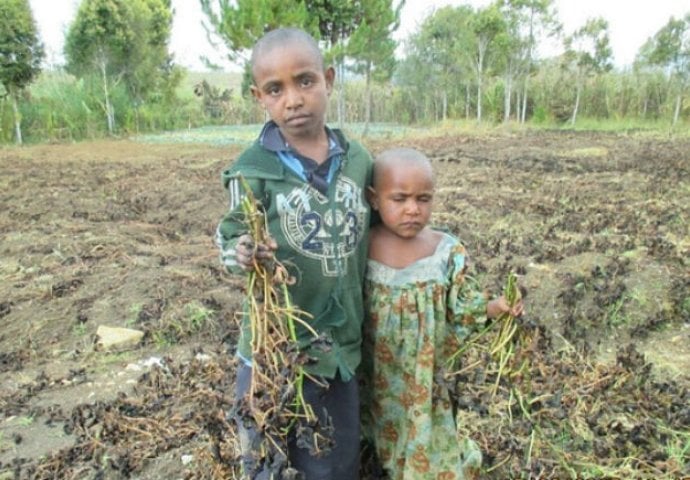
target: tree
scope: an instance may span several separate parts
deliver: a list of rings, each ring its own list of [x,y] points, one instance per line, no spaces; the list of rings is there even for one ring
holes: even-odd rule
[[[13,106],[16,142],[22,145],[21,116],[18,105],[18,98],[23,89],[30,84],[40,72],[40,65],[44,55],[43,47],[38,37],[36,24],[32,14],[28,0],[3,0],[0,4],[0,81],[11,100]]]
[[[249,60],[246,54],[261,37],[269,31],[282,27],[302,27],[312,33],[316,33],[316,25],[310,25],[308,12],[306,3],[302,0],[265,0],[261,1],[249,0],[199,0],[204,15],[209,23],[203,25],[208,33],[217,35],[223,42],[228,51],[228,59],[234,62],[241,61],[246,64]]]
[[[481,122],[482,116],[482,92],[484,72],[490,52],[490,48],[494,40],[506,27],[504,20],[497,6],[493,4],[488,7],[477,11],[470,21],[470,26],[475,38],[475,47],[472,52],[473,60],[477,82],[477,120]]]
[[[337,116],[338,124],[342,127],[345,116],[345,95],[344,84],[345,60],[348,53],[348,41],[363,21],[365,5],[371,3],[358,0],[307,0],[307,7],[310,15],[317,24],[321,38],[325,41],[327,50],[327,58],[335,64],[338,80],[336,87],[338,91],[337,102]],[[373,0],[373,5],[377,4],[377,0]]]
[[[555,35],[562,28],[556,18],[556,13],[553,0],[499,0],[499,4],[506,18],[508,35],[505,43],[507,58],[505,74],[506,86],[504,113],[504,120],[509,119],[513,80],[521,82],[521,97],[518,106],[517,116],[520,123],[525,123],[529,88],[529,79],[534,69],[535,48],[542,37]]]
[[[252,48],[258,39],[270,30],[282,27],[297,27],[302,28],[324,42],[328,51],[326,56],[335,61],[338,77],[343,77],[348,38],[356,29],[361,21],[364,2],[357,0],[266,0],[258,2],[254,0],[199,0],[209,25],[205,27],[209,33],[214,33],[220,37],[229,51],[229,58],[234,61],[241,60],[245,63],[245,77],[249,77],[247,51]],[[338,120],[341,125],[344,118],[344,98],[343,81],[337,83],[338,89]]]
[[[65,49],[67,60],[67,70],[80,78],[97,72],[101,79],[103,94],[103,104],[109,133],[113,135],[115,128],[115,111],[111,99],[111,90],[123,81],[136,105],[146,100],[147,96],[167,73],[171,73],[170,62],[167,46],[170,35],[172,16],[170,0],[83,0],[67,35]]]
[[[440,101],[440,117],[445,120],[448,116],[450,100],[453,92],[458,90],[464,84],[468,95],[470,84],[468,79],[471,69],[470,56],[464,53],[473,49],[473,36],[468,25],[474,11],[468,6],[452,7],[448,6],[437,10],[423,21],[418,31],[411,36],[407,43],[406,54],[399,71],[399,78],[403,85],[416,91],[413,97],[417,103],[431,95]],[[469,98],[466,98],[465,104],[466,116],[469,115]],[[420,116],[418,110],[414,116]]]
[[[671,80],[675,79],[677,86],[676,99],[673,118],[674,126],[679,118],[685,89],[690,81],[690,12],[681,19],[670,18],[667,24],[642,46],[638,56],[640,62],[661,67],[666,70]]]
[[[610,45],[608,33],[608,22],[602,18],[593,18],[587,21],[585,25],[566,38],[565,43],[564,65],[574,75],[576,84],[576,95],[571,117],[571,124],[575,124],[586,79],[591,75],[611,70],[612,51]]]
[[[397,7],[393,8],[392,0],[370,0],[364,3],[363,20],[351,37],[348,49],[350,56],[354,58],[355,62],[354,70],[365,75],[365,118],[364,135],[368,130],[368,126],[371,119],[371,81],[373,76],[376,80],[386,81],[391,78],[395,64],[394,55],[396,44],[391,35],[400,25],[400,10],[404,4],[404,0],[400,1]]]

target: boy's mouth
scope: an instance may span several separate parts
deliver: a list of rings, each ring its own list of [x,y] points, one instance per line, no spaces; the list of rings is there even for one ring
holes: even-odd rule
[[[299,114],[287,118],[286,120],[286,124],[300,124],[305,122],[309,118],[309,114]]]

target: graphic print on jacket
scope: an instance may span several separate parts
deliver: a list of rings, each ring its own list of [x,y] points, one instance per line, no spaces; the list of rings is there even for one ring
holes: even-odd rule
[[[304,256],[320,260],[323,275],[330,277],[347,275],[347,265],[346,258],[356,253],[356,249],[363,231],[362,227],[367,220],[367,209],[363,202],[362,189],[349,178],[341,176],[336,182],[333,202],[313,188],[307,185],[296,188],[287,194],[277,194],[276,201],[282,231],[291,247]]]

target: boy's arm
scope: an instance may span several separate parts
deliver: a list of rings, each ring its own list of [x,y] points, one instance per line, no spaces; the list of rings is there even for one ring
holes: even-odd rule
[[[242,207],[242,200],[245,196],[244,190],[239,179],[239,174],[226,171],[222,176],[224,187],[228,193],[229,205],[228,210],[221,220],[216,231],[215,242],[220,252],[220,260],[229,272],[239,274],[250,270],[253,264],[254,246],[245,221],[245,217]],[[245,178],[246,182],[253,192],[256,198],[261,198],[258,194],[261,190],[261,180],[252,178]],[[256,257],[265,256],[267,249],[260,245]]]

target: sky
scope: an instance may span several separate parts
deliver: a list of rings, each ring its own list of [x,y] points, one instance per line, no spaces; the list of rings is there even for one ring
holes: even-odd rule
[[[640,46],[666,24],[672,15],[678,18],[690,12],[690,0],[555,0],[559,20],[564,24],[565,34],[571,33],[585,23],[588,18],[599,16],[604,17],[609,23],[609,32],[615,65],[622,67],[631,64]],[[202,54],[226,70],[239,70],[223,58],[224,54],[210,44],[202,24],[203,18],[198,0],[171,0],[175,11],[170,46],[177,63],[193,70],[203,70],[203,64],[199,58]],[[59,65],[64,62],[62,54],[65,34],[76,13],[80,0],[29,0],[47,53],[46,62],[50,65]],[[407,0],[401,14],[401,26],[395,37],[400,41],[416,30],[421,21],[435,9],[448,5],[470,4],[477,8],[487,6],[492,0]],[[545,46],[545,50],[557,50],[556,45]]]

